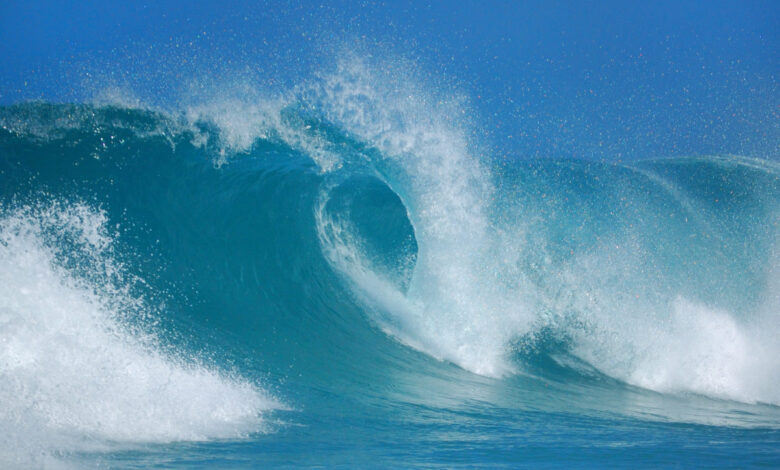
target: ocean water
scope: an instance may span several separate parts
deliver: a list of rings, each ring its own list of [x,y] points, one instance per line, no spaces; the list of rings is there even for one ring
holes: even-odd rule
[[[576,113],[602,109],[600,120],[571,125],[561,110],[528,103],[523,117],[507,112],[506,91],[470,85],[416,56],[360,40],[330,50],[312,73],[290,72],[292,78],[258,82],[244,74],[198,78],[172,93],[140,87],[141,82],[86,82],[82,97],[66,96],[62,82],[46,82],[30,97],[8,85],[0,113],[0,465],[4,468],[498,468],[779,467],[780,448],[780,177],[775,46],[766,79],[756,65],[727,65],[728,73],[711,79],[721,86],[695,90],[682,109],[662,111],[678,99],[676,83],[636,98],[662,116],[649,117],[633,105],[575,102]],[[621,75],[600,79],[602,99],[637,84]],[[170,84],[170,77],[142,61],[143,79]],[[514,84],[500,69],[486,68],[478,74],[497,75]],[[520,93],[544,103],[544,90]],[[20,67],[21,54],[7,57],[8,66]]]

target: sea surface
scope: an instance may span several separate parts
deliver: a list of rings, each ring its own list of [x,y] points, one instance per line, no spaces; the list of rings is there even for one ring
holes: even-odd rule
[[[566,94],[564,81],[525,91],[524,115],[508,113],[510,91],[469,81],[420,57],[360,39],[331,48],[313,72],[256,86],[215,74],[177,89],[177,99],[136,89],[128,82],[101,87],[90,81],[80,97],[66,96],[61,82],[50,82],[36,94],[7,93],[0,104],[0,468],[780,468],[780,145],[776,52],[767,77],[756,65],[728,65],[706,90],[691,82],[693,96],[679,102],[680,91],[700,62],[659,86],[648,63],[632,63],[646,75],[631,79],[603,71],[595,90],[587,83],[573,103],[582,121],[572,124],[564,111],[545,108],[546,92]],[[640,104],[602,100],[651,81],[633,92]],[[562,72],[516,69],[537,78]]]

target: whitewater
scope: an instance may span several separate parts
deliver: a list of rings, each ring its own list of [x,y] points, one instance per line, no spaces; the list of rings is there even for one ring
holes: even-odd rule
[[[24,102],[0,108],[0,429],[0,462],[9,467],[282,466],[483,466],[543,465],[555,454],[558,463],[634,466],[640,454],[644,465],[778,465],[780,451],[780,165],[769,159],[714,155],[618,161],[512,158],[497,155],[475,135],[475,119],[466,97],[436,91],[400,60],[390,72],[351,54],[314,78],[272,93],[249,87],[224,87],[166,107],[145,105],[121,90],[106,90],[87,103]]]

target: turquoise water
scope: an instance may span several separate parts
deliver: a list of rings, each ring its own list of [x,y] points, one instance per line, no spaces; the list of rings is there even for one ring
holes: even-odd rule
[[[648,159],[628,162],[567,159],[506,159],[478,146],[459,116],[457,101],[431,106],[426,96],[379,86],[358,60],[273,100],[215,102],[174,111],[112,102],[100,104],[23,103],[0,108],[0,428],[0,461],[11,467],[443,467],[774,467],[780,465],[780,296],[780,166],[769,160],[726,155]]]
[[[780,468],[780,155],[778,67],[780,4],[774,0],[467,2],[284,1],[118,2],[0,1],[0,468]]]

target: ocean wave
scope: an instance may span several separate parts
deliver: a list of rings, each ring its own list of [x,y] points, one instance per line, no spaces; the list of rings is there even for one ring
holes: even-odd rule
[[[570,160],[496,159],[472,143],[461,101],[425,97],[408,78],[390,86],[364,63],[347,60],[328,74],[278,97],[219,97],[174,113],[106,105],[23,104],[0,109],[0,147],[6,184],[0,192],[6,208],[41,205],[41,201],[96,201],[85,206],[59,202],[62,214],[86,206],[84,231],[95,234],[119,224],[116,235],[94,241],[122,253],[136,250],[148,256],[125,256],[127,271],[141,273],[152,291],[174,291],[179,306],[171,312],[153,312],[166,322],[229,351],[252,350],[269,369],[289,367],[297,359],[310,380],[348,385],[383,368],[447,375],[450,364],[491,380],[512,384],[517,377],[557,380],[603,384],[606,376],[614,388],[640,387],[672,396],[693,396],[778,405],[777,301],[780,170],[769,161],[723,156],[645,160],[629,164]],[[97,420],[100,414],[63,406],[80,428],[106,439],[203,439],[262,429],[261,413],[278,405],[259,388],[243,379],[160,352],[112,316],[124,308],[106,306],[105,295],[92,293],[96,277],[76,282],[81,265],[64,264],[51,250],[66,253],[74,246],[69,240],[12,236],[3,247],[9,279],[24,279],[15,274],[24,243],[34,244],[43,274],[56,280],[57,292],[41,292],[36,298],[74,298],[52,314],[66,319],[71,309],[89,313],[91,321],[78,323],[104,347],[149,373],[148,383],[176,376],[168,392],[127,407],[151,406],[150,417],[161,403],[199,400],[219,411],[178,427],[193,408],[169,406],[170,424],[159,428],[143,420],[122,430]],[[133,388],[132,378],[102,372],[92,391],[99,396],[103,385]],[[9,310],[20,325],[46,306],[30,305]],[[38,215],[5,209],[5,218],[35,225]],[[51,383],[74,384],[81,366]],[[89,354],[101,369],[112,369],[112,360]],[[53,392],[40,402],[54,407],[61,398]],[[357,350],[362,357],[348,363],[338,362]],[[223,396],[234,396],[224,410],[216,405]]]

